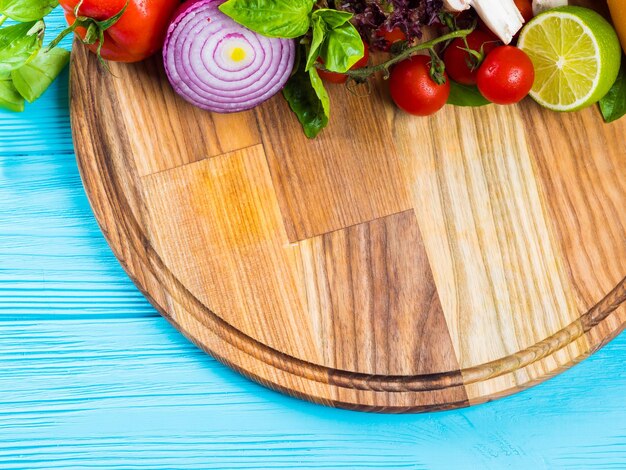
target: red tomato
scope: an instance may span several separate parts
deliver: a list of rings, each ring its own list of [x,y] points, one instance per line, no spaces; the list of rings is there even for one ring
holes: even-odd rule
[[[430,56],[418,55],[400,63],[392,69],[390,79],[390,89],[392,98],[399,108],[413,115],[422,116],[432,115],[441,109],[446,103],[450,94],[450,82],[446,74],[446,83],[442,85],[437,84],[430,75],[431,61]]]
[[[525,22],[530,21],[534,16],[532,5],[532,0],[514,0],[514,1],[520,12],[524,18]]]
[[[384,27],[383,27],[376,32],[376,36],[384,38],[386,45],[385,50],[389,50],[393,44],[402,41],[406,41],[407,37],[400,27],[396,27],[390,31]]]
[[[325,81],[330,83],[341,84],[346,83],[348,78],[347,75],[333,72],[330,72],[322,70],[318,70],[319,76]],[[351,70],[363,68],[367,66],[369,62],[369,46],[364,42],[364,54],[363,58],[358,61],[351,69]],[[323,64],[323,59],[319,58],[318,60]]]
[[[170,20],[180,4],[180,0],[129,0],[126,10],[118,22],[104,32],[104,41],[101,53],[103,59],[120,62],[135,62],[143,60],[154,54],[162,47]],[[80,3],[79,15],[99,21],[108,19],[119,13],[126,4],[126,0],[83,0],[61,0],[60,3],[64,10],[67,22],[71,25],[76,19],[74,12],[76,5]],[[86,28],[80,27],[75,30],[81,38],[85,38]],[[97,43],[88,47],[95,53],[98,47]]]
[[[444,56],[444,61],[447,72],[452,79],[457,82],[466,85],[475,85],[478,71],[482,61],[478,62],[478,59],[465,50],[468,48],[483,54],[483,60],[497,45],[490,36],[481,31],[477,30],[466,37],[467,44],[463,39],[459,38],[452,41],[446,50]]]
[[[478,72],[477,83],[479,89],[485,98],[495,103],[504,105],[517,103],[527,96],[533,86],[535,75],[533,63],[526,53],[514,46],[501,46],[492,51],[487,57]]]

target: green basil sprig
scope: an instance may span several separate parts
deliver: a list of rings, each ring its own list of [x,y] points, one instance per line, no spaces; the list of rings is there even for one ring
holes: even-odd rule
[[[9,19],[16,23],[3,27],[0,31],[0,108],[16,112],[24,111],[25,100],[31,102],[40,97],[56,78],[69,61],[69,52],[61,49],[44,50],[43,45],[45,30],[45,23],[42,19],[58,5],[58,0],[0,0],[0,25]]]
[[[354,16],[350,13],[329,9],[318,9],[311,14],[312,30],[312,39],[307,58],[306,70],[313,67],[318,58],[321,57],[327,70],[339,73],[345,73],[364,56],[364,45],[358,32],[349,20]]]
[[[298,118],[304,130],[306,136],[311,139],[316,137],[328,124],[330,116],[330,102],[329,97],[316,68],[310,68],[307,72],[304,60],[299,60],[295,71],[286,85],[283,90],[283,95]]]

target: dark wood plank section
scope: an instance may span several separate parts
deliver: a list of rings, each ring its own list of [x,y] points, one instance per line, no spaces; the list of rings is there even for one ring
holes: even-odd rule
[[[346,91],[344,87],[330,87],[332,121],[336,124],[325,130],[315,141],[307,140],[284,99],[280,95],[258,109],[260,128],[289,238],[294,242],[411,209],[407,193],[402,180],[395,143],[390,139],[391,129],[387,120],[381,112],[384,108],[384,100],[379,90],[375,88],[370,95],[356,95]]]

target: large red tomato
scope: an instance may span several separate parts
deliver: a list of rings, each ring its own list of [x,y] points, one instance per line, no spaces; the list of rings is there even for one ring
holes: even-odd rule
[[[116,23],[104,32],[104,40],[101,51],[102,59],[121,62],[135,62],[143,60],[157,52],[162,46],[169,23],[174,13],[180,4],[180,0],[129,0],[124,13]],[[61,0],[60,3],[64,10],[67,21],[71,26],[76,20],[74,9],[80,3],[78,16],[91,18],[98,21],[104,21],[117,15],[126,5],[126,0],[82,0]],[[86,28],[78,27],[75,32],[84,40],[86,33]],[[94,53],[98,48],[98,43],[88,46]]]

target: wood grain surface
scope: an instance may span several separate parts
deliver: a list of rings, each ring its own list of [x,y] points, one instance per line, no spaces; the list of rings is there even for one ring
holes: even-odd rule
[[[166,83],[158,59],[134,66],[114,66],[110,76],[80,47],[73,54],[71,96],[73,132],[80,169],[97,220],[122,265],[155,307],[200,347],[247,376],[276,389],[324,404],[356,409],[395,412],[443,409],[483,402],[531,386],[569,367],[614,337],[626,324],[626,187],[626,122],[604,125],[596,109],[570,115],[549,114],[528,100],[518,107],[473,109],[449,108],[431,119],[417,119],[395,111],[381,82],[368,97],[354,96],[341,87],[332,88],[333,124],[315,141],[307,140],[280,96],[253,111],[225,117],[199,112],[175,96]]]

